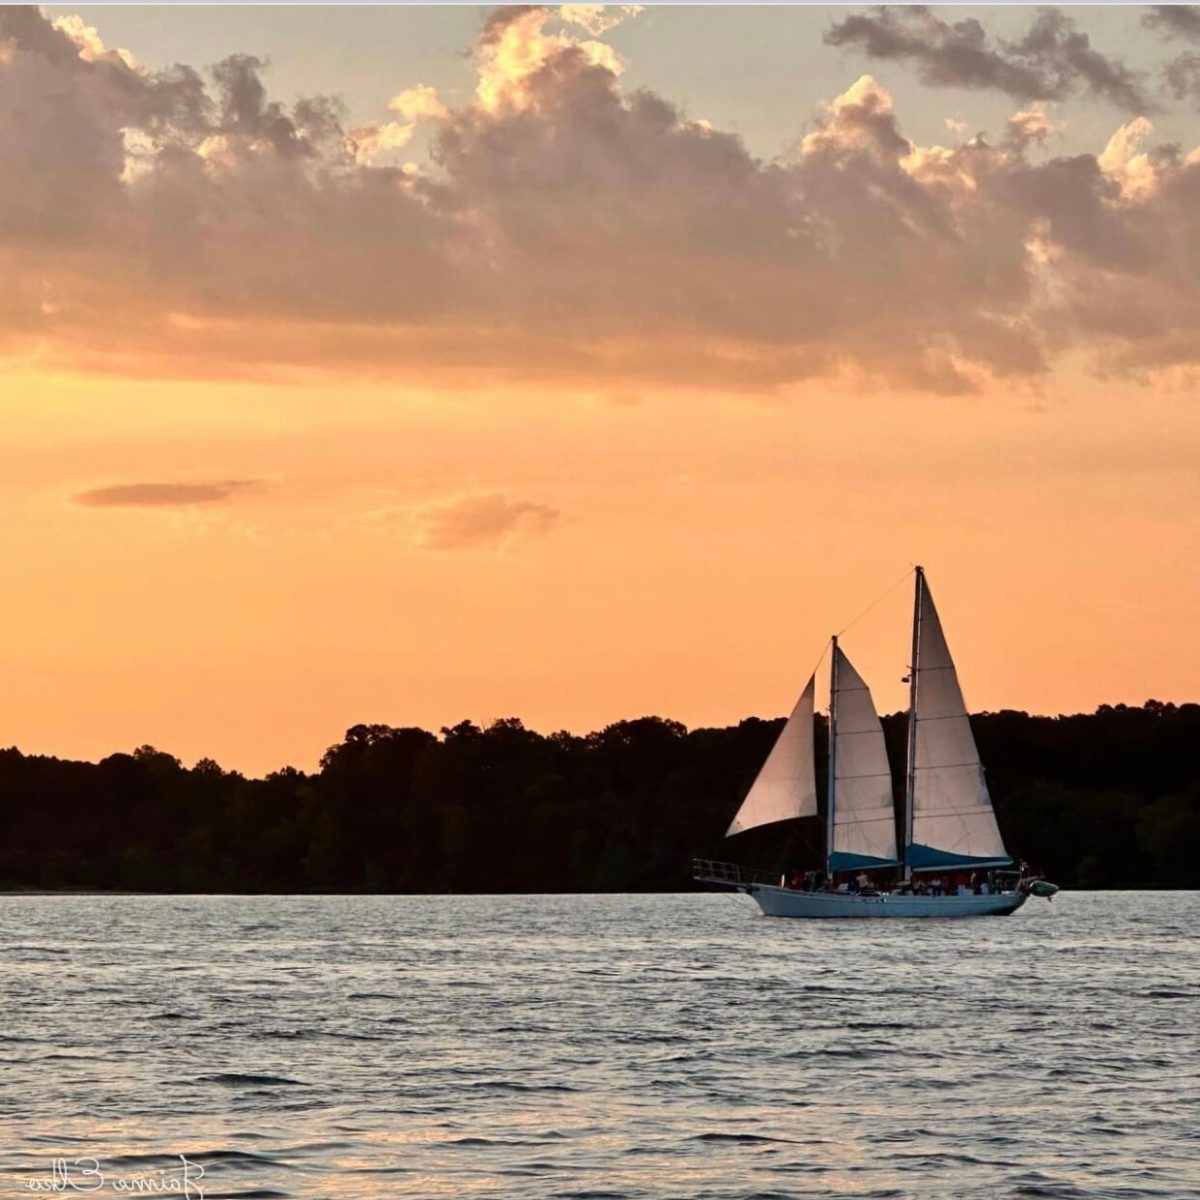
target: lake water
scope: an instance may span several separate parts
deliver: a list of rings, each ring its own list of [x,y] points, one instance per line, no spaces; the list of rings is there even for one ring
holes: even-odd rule
[[[507,1200],[740,1200],[797,1197],[1200,1197],[1200,894],[1078,894],[1030,903],[1013,917],[961,921],[813,922],[763,919],[748,899],[723,895],[503,897],[0,897],[0,1191],[15,1197],[52,1185],[112,1196],[135,1181],[179,1181],[183,1154],[204,1197],[372,1198],[492,1197]]]

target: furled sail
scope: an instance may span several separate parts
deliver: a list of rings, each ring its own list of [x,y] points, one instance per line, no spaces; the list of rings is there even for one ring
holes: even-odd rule
[[[834,785],[832,791],[833,823],[829,862],[831,872],[894,865],[897,861],[893,787],[882,727],[868,687],[839,647],[835,646],[833,670],[833,739]]]
[[[817,807],[813,740],[814,676],[809,681],[729,828],[726,833],[727,837],[759,826],[792,818],[816,815]]]
[[[910,720],[915,721],[915,735],[911,740],[911,844],[907,849],[907,863],[915,870],[1006,864],[1010,862],[997,825],[955,669],[934,603],[922,573],[918,572],[915,701]]]

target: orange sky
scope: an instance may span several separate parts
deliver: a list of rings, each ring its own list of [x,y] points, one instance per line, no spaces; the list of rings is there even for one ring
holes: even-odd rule
[[[649,93],[625,93],[600,15],[563,23],[543,9],[492,20],[474,47],[479,93],[453,106],[409,87],[388,120],[429,122],[433,159],[402,163],[404,133],[342,128],[334,108],[273,106],[254,66],[232,60],[211,80],[151,72],[76,23],[56,27],[34,10],[7,10],[0,49],[0,164],[14,183],[0,198],[0,494],[5,586],[0,745],[89,759],[144,743],[256,774],[288,763],[307,768],[353,722],[425,725],[516,716],[544,732],[654,713],[697,725],[786,712],[825,643],[916,561],[925,564],[972,707],[1074,712],[1103,702],[1196,699],[1200,451],[1195,330],[1200,314],[1200,154],[1163,144],[1135,110],[1114,111],[1109,143],[1056,158],[1052,140],[1086,92],[1025,105],[990,141],[950,132],[943,146],[910,143],[886,87],[850,69],[842,95],[822,99],[790,154],[770,163]],[[910,591],[903,585],[845,638],[884,711],[903,705]]]
[[[248,772],[312,762],[346,725],[360,720],[427,725],[518,714],[534,727],[584,730],[647,711],[699,724],[785,711],[828,635],[851,620],[916,558],[926,564],[973,707],[1072,711],[1106,701],[1190,698],[1200,662],[1194,630],[1200,502],[1196,473],[1200,437],[1191,397],[1085,385],[1036,409],[1005,397],[905,399],[816,390],[775,403],[724,395],[570,393],[555,389],[448,394],[379,387],[170,384],[32,376],[9,377],[4,388],[3,555],[10,564],[0,728],[26,751],[93,757],[147,740],[191,761],[205,753]],[[846,636],[845,644],[887,709],[902,705],[909,594],[905,584]],[[118,479],[262,480],[218,503],[132,507],[83,506],[70,498]],[[484,497],[540,507],[499,538]],[[467,519],[447,535],[445,511],[474,497]]]

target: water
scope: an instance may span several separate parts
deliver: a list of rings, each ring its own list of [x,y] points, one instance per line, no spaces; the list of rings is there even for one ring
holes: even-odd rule
[[[508,1200],[740,1200],[795,1197],[1199,1197],[1200,894],[1105,894],[1032,902],[1013,917],[954,922],[811,922],[761,919],[749,900],[727,896],[443,897],[0,897],[0,1193],[16,1197],[54,1180],[54,1159],[96,1158],[101,1176],[68,1175],[111,1196],[122,1181],[177,1179],[182,1153],[207,1200],[218,1197],[381,1198],[487,1197]]]

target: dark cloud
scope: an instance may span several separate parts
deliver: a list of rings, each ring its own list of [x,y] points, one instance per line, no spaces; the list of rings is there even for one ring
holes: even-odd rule
[[[1185,52],[1176,57],[1164,68],[1164,78],[1169,89],[1176,98],[1182,100],[1191,100],[1200,104],[1200,52]]]
[[[1181,5],[1152,5],[1143,16],[1142,23],[1168,37],[1177,35],[1200,41],[1200,6]]]
[[[1088,35],[1077,28],[1072,18],[1053,8],[1039,9],[1023,37],[1008,40],[992,37],[975,17],[949,24],[924,6],[895,8],[882,5],[864,14],[853,14],[833,24],[824,37],[828,45],[855,48],[875,59],[903,61],[915,65],[923,82],[932,86],[999,90],[1021,101],[1058,101],[1085,90],[1135,114],[1154,110],[1155,106],[1143,89],[1137,74],[1119,61],[1105,57],[1091,45]]]
[[[163,507],[218,503],[228,500],[236,494],[256,489],[261,486],[261,481],[236,480],[208,483],[138,483],[100,487],[82,492],[72,497],[73,503],[87,507]]]
[[[418,171],[374,151],[404,143],[404,126],[345,131],[338,103],[318,97],[287,106],[270,98],[260,59],[233,55],[205,78],[186,67],[148,74],[79,25],[56,26],[35,9],[0,10],[0,355],[32,354],[77,370],[177,377],[274,376],[320,370],[454,383],[570,380],[625,391],[645,385],[761,389],[845,372],[900,387],[966,392],[988,379],[1035,379],[1081,347],[1111,371],[1197,360],[1193,331],[1200,322],[1200,159],[1151,142],[1148,125],[1131,121],[1108,148],[1069,158],[1046,157],[1049,122],[1035,107],[1016,116],[996,146],[981,137],[953,147],[916,147],[905,134],[887,91],[866,75],[818,113],[790,161],[760,162],[735,135],[710,128],[648,90],[624,91],[611,50],[575,34],[547,9],[517,7],[493,16],[475,50],[478,97],[449,109],[431,93],[393,109],[427,121],[431,157]],[[922,9],[910,17],[883,10],[846,41],[904,58],[921,28],[945,51],[925,64],[949,81],[992,77],[1020,96],[1105,85],[1107,67],[1058,13],[1040,13],[1015,52],[969,21],[948,27]]]
[[[1200,42],[1200,6],[1182,5],[1154,5],[1143,15],[1142,22],[1144,26],[1155,30],[1168,40],[1183,39]],[[1191,101],[1200,106],[1200,54],[1185,50],[1165,65],[1162,72],[1165,88],[1176,100]]]

